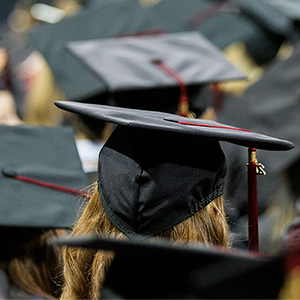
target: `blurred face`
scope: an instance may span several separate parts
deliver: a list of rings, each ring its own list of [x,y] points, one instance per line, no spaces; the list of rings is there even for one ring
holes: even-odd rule
[[[25,60],[21,62],[18,69],[19,69],[19,77],[22,83],[23,89],[24,87],[25,94],[29,92],[29,91],[34,85],[34,83],[39,75],[42,68],[42,64],[44,63],[39,53],[37,52],[32,52]]]
[[[1,87],[0,90],[0,124],[11,125],[17,125],[22,123],[22,122],[17,115],[13,95],[7,90],[1,90]],[[0,48],[0,79],[2,74],[3,77],[3,73],[7,64],[8,59],[6,51],[4,48]]]

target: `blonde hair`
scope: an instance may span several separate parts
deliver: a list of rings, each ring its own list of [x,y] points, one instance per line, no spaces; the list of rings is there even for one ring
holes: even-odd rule
[[[100,292],[105,278],[105,275],[114,257],[114,253],[107,251],[99,251],[69,247],[65,247],[63,251],[64,273],[64,284],[61,299],[99,299],[101,296]],[[223,206],[223,199],[219,197],[211,203],[186,220],[170,229],[165,231],[157,236],[156,238],[168,239],[177,244],[189,242],[201,242],[208,246],[210,245],[229,246],[228,237],[228,227]],[[90,234],[107,233],[118,239],[127,238],[111,222],[106,215],[102,206],[97,188],[95,188],[93,195],[74,227],[73,232],[74,236],[86,234]]]
[[[45,59],[37,52],[33,52],[26,60],[33,65],[37,65],[34,76],[32,76],[31,83],[24,98],[23,117],[24,122],[31,125],[52,126],[58,126],[62,124],[63,117],[64,113],[55,107],[54,102],[58,100],[66,100],[62,92],[58,87],[51,71]]]

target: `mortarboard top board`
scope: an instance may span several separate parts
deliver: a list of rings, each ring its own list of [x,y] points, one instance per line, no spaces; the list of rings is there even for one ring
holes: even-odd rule
[[[153,88],[159,86],[165,87],[176,86],[176,82],[171,78],[157,71],[160,70],[153,64],[158,60],[170,62],[187,83],[194,84],[234,80],[245,79],[245,75],[231,64],[226,59],[220,50],[206,39],[201,33],[193,32],[181,33],[164,34],[156,36],[151,36],[112,38],[83,41],[77,41],[68,43],[68,49],[94,72],[97,76],[104,77],[104,81],[109,85],[109,91],[114,92],[118,90],[123,91],[135,89]],[[139,69],[138,64],[144,63]],[[121,79],[125,74],[128,78]],[[132,70],[134,66],[137,70]]]
[[[156,130],[168,133],[177,133],[185,135],[200,136],[204,138],[213,139],[230,142],[239,145],[247,147],[251,146],[260,149],[280,151],[294,148],[293,143],[289,141],[272,137],[254,132],[250,130],[238,128],[208,120],[196,119],[191,119],[179,116],[161,112],[156,112],[101,105],[78,103],[71,101],[56,101],[55,105],[61,109],[71,112],[84,115],[104,121],[132,128],[140,128],[144,130]]]
[[[295,20],[299,21],[300,19],[300,5],[299,1],[295,0],[263,0],[264,2],[273,7],[279,11],[280,11],[293,20]]]
[[[190,110],[199,116],[208,106],[212,106],[203,94],[199,96],[199,91],[203,85],[208,83],[241,79],[245,79],[245,75],[228,62],[220,50],[199,33],[195,32],[179,33],[165,34],[153,36],[113,38],[70,42],[67,46],[70,52],[76,57],[102,81],[106,84],[108,92],[112,95],[107,104],[124,107],[151,110],[155,110],[176,113],[180,100],[184,101],[189,97]]]
[[[76,101],[84,101],[105,92],[105,85],[91,73],[86,70],[65,48],[66,43],[70,41],[85,40],[115,36],[146,33],[160,31],[163,29],[153,19],[152,15],[144,10],[139,1],[133,0],[101,0],[97,8],[84,10],[73,16],[67,17],[55,24],[43,24],[29,32],[27,36],[32,46],[42,54],[46,59],[53,73],[57,83],[68,99]],[[105,99],[100,100],[105,102]]]
[[[213,299],[276,299],[283,283],[284,274],[283,267],[283,260],[280,256],[271,258],[246,254],[246,252],[233,251],[226,249],[213,248],[209,249],[204,247],[200,244],[175,246],[166,241],[155,241],[151,240],[145,241],[121,240],[112,239],[108,236],[65,238],[53,240],[54,243],[76,247],[90,248],[97,250],[110,250],[115,252],[116,256],[109,269],[101,291],[102,298],[129,299],[159,298],[164,299]]]
[[[86,188],[87,184],[86,176],[82,169],[76,147],[72,129],[67,127],[62,128],[24,125],[18,126],[12,126],[0,125],[1,178],[0,182],[1,194],[0,228],[30,228],[35,229],[70,228],[76,220],[80,190]]]
[[[243,146],[269,150],[287,150],[293,148],[293,144],[288,141],[274,138],[243,129],[207,120],[191,119],[167,113],[130,109],[125,108],[63,101],[54,102],[59,108],[103,121],[119,124],[99,153],[98,179],[100,198],[107,215],[115,226],[130,238],[143,238],[147,236],[152,236],[170,228],[193,215],[223,193],[224,180],[226,169],[224,156],[218,141],[225,141]],[[205,157],[205,160],[198,158]]]
[[[245,0],[235,0],[241,13],[245,15],[249,19],[253,20],[255,22],[268,32],[273,34],[274,36],[278,35],[283,37],[288,38],[292,37],[294,30],[293,22],[283,14],[277,10],[262,1],[258,0],[254,0],[250,2]]]
[[[212,42],[220,48],[223,49],[235,42],[241,42],[246,44],[249,49],[251,56],[259,63],[264,63],[269,61],[275,57],[278,50],[284,39],[289,38],[294,36],[294,29],[291,21],[283,14],[269,6],[259,0],[249,1],[238,0],[232,1],[210,1],[206,0],[192,1],[186,0],[182,1],[178,0],[161,0],[155,5],[146,8],[151,11],[169,32],[198,30],[202,33]],[[168,13],[172,8],[172,14]]]
[[[5,67],[1,74],[2,88],[10,91],[13,95],[15,102],[17,110],[18,115],[22,118],[23,112],[23,106],[25,90],[24,84],[22,83],[21,79],[18,75],[20,71],[20,63],[24,61],[32,52],[32,48],[25,42],[24,38],[11,34],[5,36],[0,42],[0,48],[4,48],[6,52],[7,58],[7,62]]]
[[[250,2],[245,0],[236,0],[240,11],[247,18],[252,20],[261,27],[260,47],[257,46],[259,42],[257,37],[253,39],[248,39],[245,43],[248,51],[258,64],[263,65],[269,63],[276,58],[276,56],[282,44],[287,41],[294,43],[298,41],[300,36],[292,20],[289,19],[286,15],[263,2],[259,0],[254,0]]]
[[[232,42],[239,41],[247,36],[255,35],[258,28],[256,25],[252,26],[251,22],[243,17],[237,15],[235,7],[225,7],[226,3],[204,0],[196,1],[182,0],[160,0],[157,4],[147,7],[146,9],[151,11],[162,22],[164,27],[170,32],[190,31],[198,30],[212,42],[220,48],[223,48],[231,44]],[[230,35],[223,33],[230,28]],[[170,14],[170,9],[172,6],[172,14]]]

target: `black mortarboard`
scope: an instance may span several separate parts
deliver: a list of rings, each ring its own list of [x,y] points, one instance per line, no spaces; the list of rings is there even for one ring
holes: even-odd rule
[[[279,11],[280,11],[293,20],[295,20],[299,21],[300,19],[300,2],[297,0],[264,0],[262,1],[273,7]]]
[[[194,246],[189,245],[175,246],[165,241],[145,241],[119,240],[101,237],[82,237],[54,240],[57,244],[75,247],[91,248],[97,250],[111,250],[117,253],[107,273],[101,293],[103,299],[194,299],[276,299],[283,284],[284,276],[283,260],[280,256],[271,258],[271,257],[250,256],[244,252],[240,252],[216,248],[208,249],[199,244]]]
[[[60,128],[23,125],[19,126],[12,126],[0,125],[0,142],[1,163],[0,184],[1,194],[0,227],[45,229],[54,228],[70,228],[75,221],[80,190],[87,186],[86,176],[82,169],[75,143],[73,132],[71,128]]]
[[[68,99],[79,101],[84,101],[105,92],[105,85],[91,73],[86,70],[72,55],[65,50],[66,43],[70,41],[87,40],[91,39],[151,32],[161,29],[149,14],[143,8],[137,0],[117,0],[113,1],[107,0],[101,0],[97,8],[88,10],[84,10],[76,15],[66,18],[55,24],[44,24],[32,30],[27,34],[30,42],[46,59],[53,73],[57,83]]]
[[[188,98],[191,98],[191,111],[193,111],[193,103],[196,110],[198,105],[203,106],[201,113],[209,106],[204,99],[198,99],[200,86],[208,83],[241,79],[245,79],[245,75],[228,62],[220,50],[199,33],[195,32],[177,33],[152,36],[114,38],[72,42],[68,43],[68,49],[98,77],[100,81],[105,83],[108,91],[113,95],[108,104],[132,108],[163,111],[173,113],[177,111],[179,102],[188,102]]]
[[[294,37],[294,30],[292,22],[283,14],[259,0],[248,1],[244,0],[223,1],[217,0],[200,0],[196,1],[184,0],[160,0],[156,5],[150,6],[146,9],[150,10],[169,32],[198,30],[206,36],[209,40],[222,49],[235,42],[240,42],[246,44],[250,53],[257,63],[263,64],[273,59],[284,40]]]
[[[151,236],[170,228],[191,216],[223,193],[223,187],[226,168],[224,155],[218,141],[225,141],[244,146],[272,150],[287,150],[293,148],[293,143],[252,132],[248,130],[233,127],[208,120],[190,119],[166,113],[72,102],[55,102],[59,108],[108,122],[117,123],[117,127],[101,150],[99,156],[99,166],[98,173],[100,197],[105,211],[113,224],[129,237],[136,238],[147,235]]]
[[[299,33],[297,32],[293,22],[285,15],[262,1],[258,0],[249,1],[245,0],[236,0],[241,14],[255,23],[260,27],[260,34],[254,38],[247,39],[245,43],[248,51],[257,63],[261,65],[268,63],[275,59],[279,49],[285,41],[294,42],[299,41]]]

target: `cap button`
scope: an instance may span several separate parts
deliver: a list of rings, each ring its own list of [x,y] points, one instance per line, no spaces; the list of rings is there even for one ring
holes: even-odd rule
[[[2,168],[2,174],[7,177],[12,177],[16,175],[16,173],[15,169],[11,166],[6,166]]]

